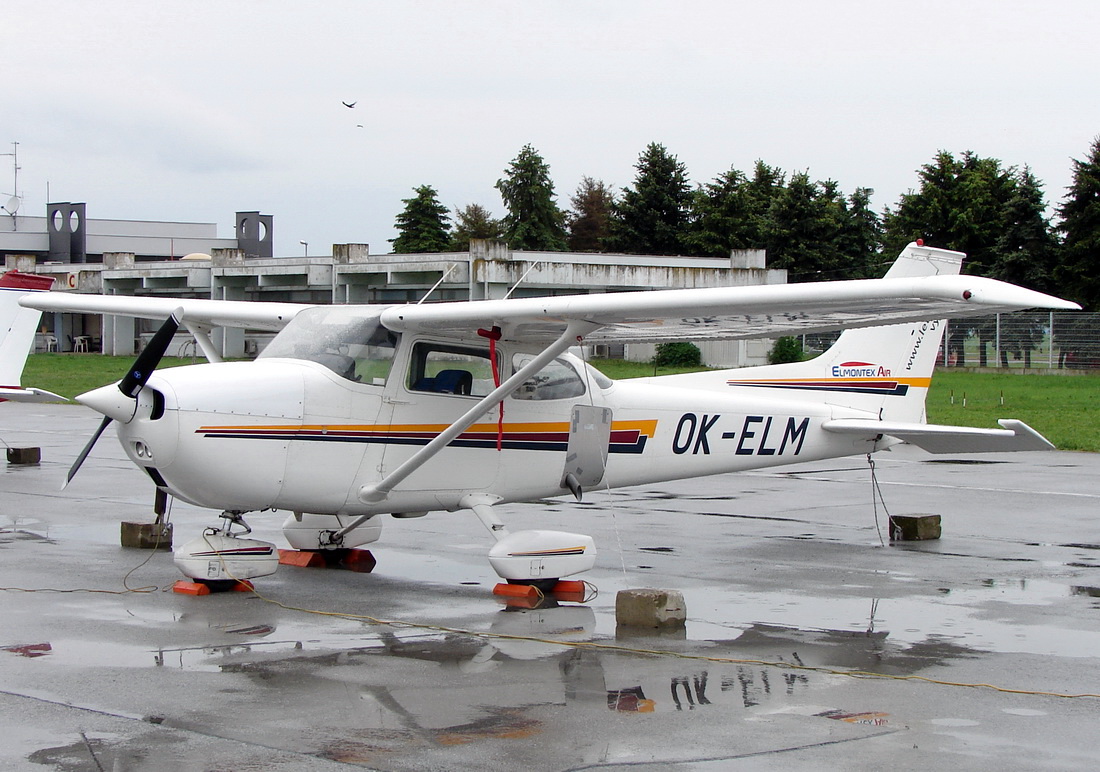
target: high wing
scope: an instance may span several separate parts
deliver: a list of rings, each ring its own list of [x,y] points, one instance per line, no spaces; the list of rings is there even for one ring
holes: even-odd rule
[[[87,295],[65,292],[35,293],[21,299],[20,305],[44,311],[86,313],[129,316],[163,321],[179,308],[184,310],[180,323],[204,326],[237,327],[260,330],[279,331],[301,310],[310,306],[302,304],[256,301],[224,301],[204,299],[189,299],[150,297]]]
[[[548,343],[562,334],[570,323],[588,323],[593,329],[584,335],[586,342],[654,342],[721,339],[746,339],[935,319],[986,315],[1028,308],[1080,309],[1075,303],[991,279],[969,276],[933,276],[917,278],[900,278],[778,285],[655,291],[389,307],[381,313],[381,321],[389,330],[468,338],[475,329],[499,326],[505,339]]]
[[[429,333],[438,336],[468,339],[480,328],[500,327],[505,339],[548,344],[558,339],[571,326],[583,329],[586,342],[658,342],[688,340],[747,339],[935,319],[985,315],[1028,308],[1080,309],[1076,303],[987,278],[952,275],[928,276],[777,285],[649,291],[392,306],[383,308],[380,322],[392,331]],[[288,303],[84,295],[40,292],[20,300],[21,304],[44,311],[63,311],[122,315],[162,320],[182,308],[181,322],[189,327],[229,326],[278,331],[306,306]]]

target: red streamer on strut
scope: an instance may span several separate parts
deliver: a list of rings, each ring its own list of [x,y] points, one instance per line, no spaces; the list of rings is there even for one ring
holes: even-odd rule
[[[495,326],[490,330],[478,329],[478,335],[488,339],[494,387],[498,388],[501,382],[496,352],[496,342],[502,337],[502,331],[499,326]],[[504,410],[504,404],[502,399],[498,404],[497,447],[498,452],[502,450],[502,445]]]

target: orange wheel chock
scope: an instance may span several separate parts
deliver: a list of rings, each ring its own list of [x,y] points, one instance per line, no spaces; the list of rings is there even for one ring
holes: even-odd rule
[[[497,583],[493,590],[493,594],[499,596],[517,598],[535,598],[539,596],[539,592],[537,588],[531,585],[504,583]]]
[[[183,580],[178,580],[173,586],[173,592],[183,594],[199,596],[203,595],[207,595],[211,593],[210,587],[202,583]]]
[[[279,564],[298,567],[323,567],[327,564],[324,558],[319,552],[313,551],[303,551],[284,549],[279,549]]]
[[[341,561],[341,566],[348,570],[363,573],[368,573],[372,572],[377,562],[371,551],[358,549],[350,549]]]

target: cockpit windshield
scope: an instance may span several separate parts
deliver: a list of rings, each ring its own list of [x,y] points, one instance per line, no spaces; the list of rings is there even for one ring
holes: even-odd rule
[[[303,359],[319,363],[348,380],[376,385],[384,385],[389,375],[399,335],[381,326],[378,313],[360,306],[320,306],[301,310],[260,354],[260,358],[288,358]]]

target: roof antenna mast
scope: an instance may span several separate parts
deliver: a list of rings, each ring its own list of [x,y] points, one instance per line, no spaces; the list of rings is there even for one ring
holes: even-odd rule
[[[13,153],[8,153],[0,154],[4,156],[11,156],[13,159],[13,188],[12,195],[4,205],[0,207],[1,209],[12,217],[13,225],[13,231],[17,226],[16,215],[21,203],[21,199],[18,190],[18,172],[20,169],[17,156],[18,142],[13,140]]]

